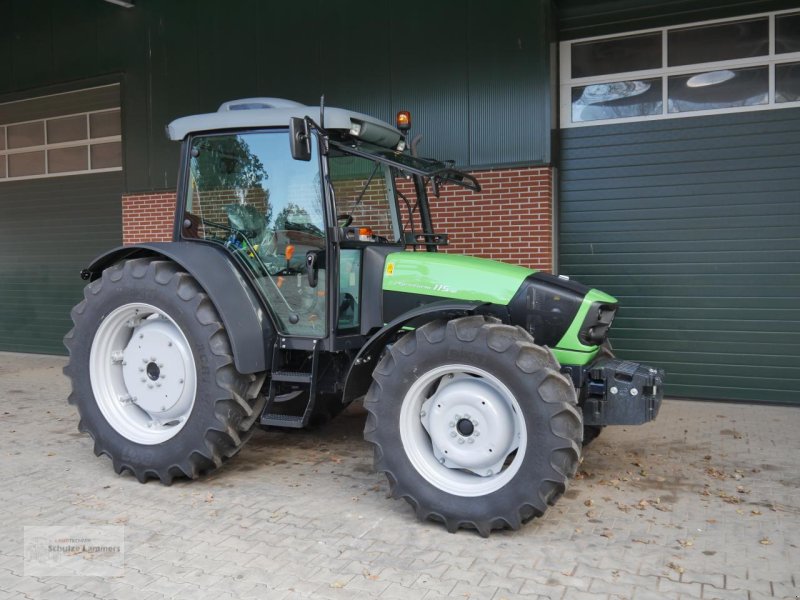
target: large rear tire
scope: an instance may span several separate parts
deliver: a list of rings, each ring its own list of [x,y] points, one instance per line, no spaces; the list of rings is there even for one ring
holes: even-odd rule
[[[525,521],[540,515],[561,495],[579,463],[582,423],[573,386],[557,371],[557,364],[549,350],[536,345],[524,330],[479,315],[447,321],[435,321],[405,335],[388,349],[373,373],[374,380],[363,404],[368,413],[364,437],[374,445],[376,469],[386,473],[393,497],[405,498],[415,509],[418,518],[442,521],[451,533],[462,527],[476,529],[484,537],[496,528],[518,529]]]
[[[106,269],[100,278],[85,286],[84,300],[71,311],[74,327],[63,340],[71,355],[64,372],[73,382],[69,402],[77,407],[80,416],[79,429],[93,436],[95,454],[109,456],[117,473],[130,472],[141,482],[153,477],[168,485],[176,477],[194,478],[221,465],[223,461],[237,453],[251,433],[258,411],[257,376],[240,374],[235,368],[228,336],[212,303],[196,281],[172,262],[149,257],[120,262]]]

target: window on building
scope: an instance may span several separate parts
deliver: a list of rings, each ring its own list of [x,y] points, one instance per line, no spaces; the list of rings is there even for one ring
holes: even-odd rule
[[[800,11],[794,10],[617,35],[561,43],[561,126],[566,127],[617,122],[681,117],[715,113],[778,108],[800,105]]]
[[[116,171],[122,169],[121,126],[119,107],[88,112],[15,123],[0,124],[0,182],[45,177],[84,174],[88,172]]]

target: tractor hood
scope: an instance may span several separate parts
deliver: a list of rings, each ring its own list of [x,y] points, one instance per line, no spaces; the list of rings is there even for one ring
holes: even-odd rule
[[[388,321],[420,306],[443,299],[486,302],[504,308],[509,322],[528,331],[538,344],[550,347],[560,362],[567,364],[587,364],[596,354],[599,346],[605,341],[617,308],[617,300],[608,294],[562,277],[496,261],[461,255],[423,252],[398,252],[387,255],[383,277],[383,298],[384,320]]]
[[[517,292],[525,279],[536,271],[527,268],[470,256],[440,253],[418,252],[397,252],[388,255],[385,262],[383,284],[383,291],[471,301],[478,300],[506,306]]]

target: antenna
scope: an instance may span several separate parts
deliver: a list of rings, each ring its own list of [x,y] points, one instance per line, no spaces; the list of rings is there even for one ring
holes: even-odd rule
[[[320,126],[323,130],[324,128],[324,114],[325,102],[325,98],[324,94],[322,94],[320,100]]]

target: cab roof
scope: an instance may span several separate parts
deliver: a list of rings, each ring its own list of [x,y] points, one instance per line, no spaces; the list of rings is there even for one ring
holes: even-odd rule
[[[307,106],[290,100],[277,98],[247,98],[223,103],[216,112],[189,116],[176,119],[167,126],[168,139],[179,141],[194,133],[238,129],[256,129],[272,127],[288,127],[291,118],[307,116],[320,121],[320,106]],[[373,117],[341,108],[324,107],[324,128],[329,131],[348,132],[359,139],[388,148],[394,148],[404,137],[400,131],[387,123]]]

